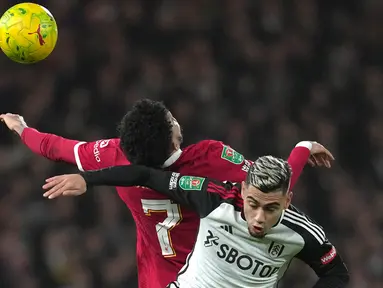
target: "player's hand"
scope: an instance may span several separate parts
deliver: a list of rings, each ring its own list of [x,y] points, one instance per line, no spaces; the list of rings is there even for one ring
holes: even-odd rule
[[[328,168],[331,168],[331,162],[335,160],[335,159],[330,151],[325,148],[324,146],[319,143],[312,141],[311,142],[312,144],[311,155],[308,161],[308,162],[312,167],[319,166],[324,166]]]
[[[28,127],[23,117],[17,114],[7,113],[5,114],[1,114],[0,116],[0,120],[5,123],[10,130],[15,132],[21,136],[22,132],[23,132],[24,128]]]
[[[48,191],[43,194],[43,196],[52,199],[61,196],[78,196],[83,194],[87,191],[87,186],[85,181],[83,177],[79,174],[68,174],[62,175],[46,179],[46,184],[43,185],[43,189]]]

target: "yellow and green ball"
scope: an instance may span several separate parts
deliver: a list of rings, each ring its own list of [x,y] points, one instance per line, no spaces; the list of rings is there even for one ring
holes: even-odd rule
[[[0,19],[0,46],[3,52],[11,59],[16,62],[26,64],[35,63],[44,59],[49,56],[54,49],[58,38],[58,31],[56,22],[53,16],[47,9],[40,5],[33,3],[20,3],[8,9]]]

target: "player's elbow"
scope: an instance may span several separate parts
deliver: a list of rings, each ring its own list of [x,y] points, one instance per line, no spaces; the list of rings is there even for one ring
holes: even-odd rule
[[[342,275],[342,279],[346,286],[350,281],[350,275],[349,271],[346,271],[344,275]]]
[[[337,265],[331,270],[320,278],[319,285],[314,287],[316,288],[320,288],[324,287],[329,288],[342,288],[347,287],[347,286],[350,281],[350,275],[348,270],[344,263]]]
[[[350,281],[350,276],[348,271],[345,272],[345,273],[334,276],[339,280],[337,281],[343,285],[339,287],[346,287],[346,286]]]
[[[345,286],[342,287],[345,287],[350,281],[350,275],[349,271],[344,263],[340,264],[342,265],[338,265],[339,267],[336,274],[337,278],[343,283],[344,283]]]

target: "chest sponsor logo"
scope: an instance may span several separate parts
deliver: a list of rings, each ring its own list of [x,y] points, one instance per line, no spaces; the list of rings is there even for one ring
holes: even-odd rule
[[[201,177],[187,176],[182,176],[179,181],[179,187],[183,189],[184,190],[192,191],[193,190],[197,191],[201,191],[202,189],[203,184],[205,180],[206,179]]]
[[[243,163],[244,159],[243,155],[242,155],[233,149],[225,145],[224,144],[223,149],[221,154],[221,158],[234,164],[238,165]]]
[[[221,241],[219,237],[213,234],[212,230],[208,230],[208,235],[204,243],[204,247],[217,247],[216,255],[228,264],[234,265],[239,269],[243,271],[249,271],[250,274],[262,278],[268,278],[275,274],[279,271],[280,267],[269,265],[246,254],[243,254],[233,247],[230,247],[228,244],[220,243]]]

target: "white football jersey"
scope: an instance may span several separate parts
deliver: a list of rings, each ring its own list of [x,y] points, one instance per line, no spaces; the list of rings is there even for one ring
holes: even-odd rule
[[[194,288],[199,287],[225,287],[229,288],[238,287],[255,287],[274,288],[285,273],[292,259],[301,252],[310,253],[303,250],[307,241],[314,249],[320,249],[323,256],[330,251],[334,251],[328,260],[334,259],[336,255],[335,249],[327,241],[323,229],[292,207],[286,210],[278,224],[263,238],[252,237],[249,233],[247,223],[243,218],[241,212],[231,204],[224,202],[201,220],[198,237],[193,251],[189,256],[185,266],[181,269],[177,281],[168,287]]]
[[[120,186],[133,186],[137,185],[147,187],[157,191],[167,196],[177,203],[189,207],[198,213],[201,219],[197,239],[193,250],[189,255],[184,266],[180,271],[177,278],[167,287],[176,288],[242,288],[249,287],[272,288],[277,287],[278,282],[283,276],[293,258],[298,258],[306,263],[315,271],[319,278],[314,288],[341,288],[346,287],[349,277],[347,269],[335,248],[327,239],[322,227],[313,221],[309,217],[292,206],[283,212],[277,224],[262,238],[255,238],[249,234],[247,223],[243,215],[243,200],[241,196],[241,188],[239,184],[224,183],[202,177],[188,176],[168,171],[163,171],[135,165],[108,168],[103,171],[84,172],[84,177],[88,184],[106,184]],[[292,152],[302,153],[307,156],[290,164],[294,173],[299,166],[303,168],[310,154],[307,148],[296,147]]]
[[[335,278],[321,279],[324,284],[316,287],[345,287],[347,280],[338,280],[343,277],[347,278],[347,269],[335,248],[327,239],[323,228],[312,220],[306,215],[291,205],[288,209],[283,212],[278,223],[262,238],[257,238],[250,235],[248,231],[248,225],[242,212],[243,202],[240,192],[241,188],[239,184],[223,183],[201,177],[183,176],[173,172],[172,175],[168,175],[168,190],[167,194],[177,202],[193,207],[201,217],[198,236],[193,250],[188,257],[185,265],[180,271],[176,281],[169,284],[169,288],[208,288],[212,287],[229,288],[240,288],[251,287],[274,288],[287,270],[292,259],[296,257],[307,263],[321,278],[332,272]],[[162,188],[157,191],[166,191]]]

